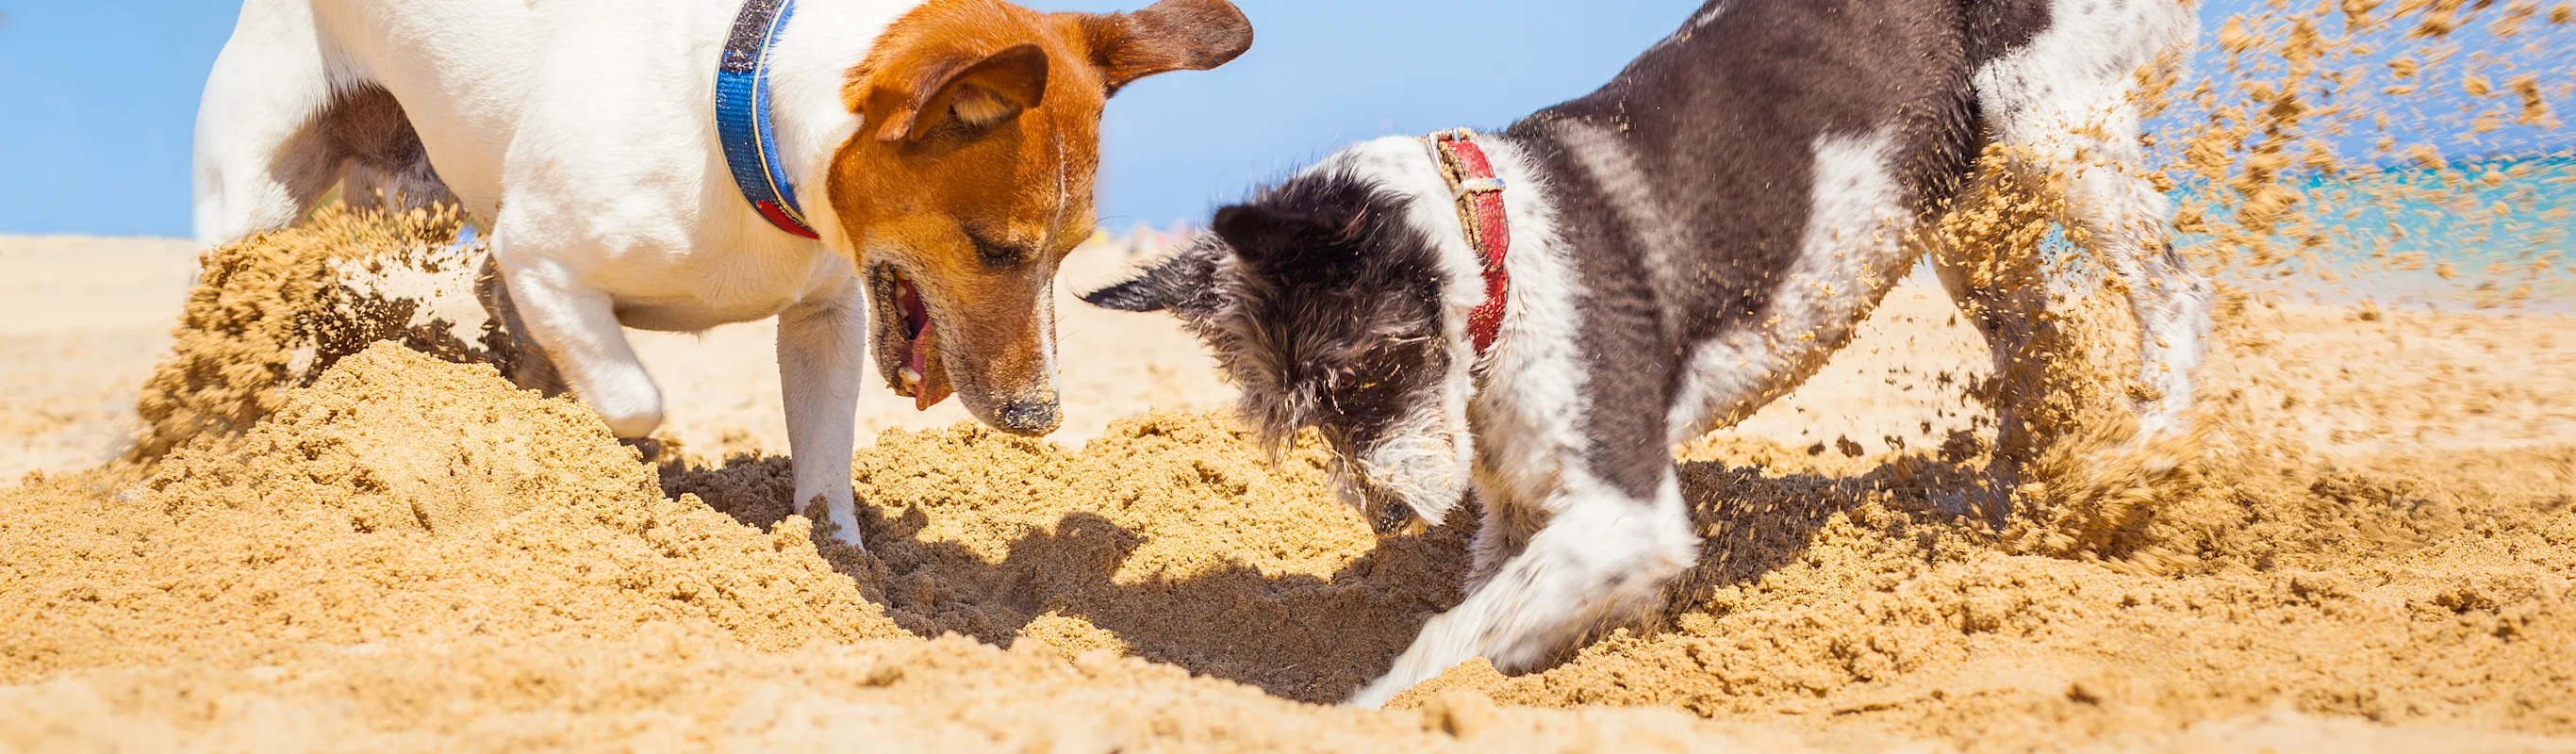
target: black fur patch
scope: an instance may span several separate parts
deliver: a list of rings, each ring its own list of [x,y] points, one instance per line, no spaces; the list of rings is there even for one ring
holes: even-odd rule
[[[1444,282],[1435,244],[1407,222],[1408,200],[1357,176],[1326,171],[1293,178],[1245,203],[1220,210],[1209,234],[1137,279],[1084,295],[1090,303],[1129,311],[1171,310],[1212,346],[1226,375],[1243,391],[1243,415],[1269,442],[1282,443],[1301,427],[1317,427],[1347,455],[1362,452],[1417,406],[1436,401],[1450,361],[1438,305]]]
[[[2054,20],[2052,0],[1979,0],[1965,5],[1965,50],[1970,68],[1979,67],[2028,45],[2051,26]],[[2095,0],[2117,4],[2129,0]]]

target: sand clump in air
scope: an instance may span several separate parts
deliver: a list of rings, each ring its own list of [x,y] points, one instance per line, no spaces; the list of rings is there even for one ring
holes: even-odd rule
[[[338,360],[379,341],[392,340],[451,360],[505,362],[514,351],[474,301],[472,273],[482,261],[480,249],[453,244],[463,220],[452,210],[360,214],[334,204],[295,227],[212,248],[200,256],[196,283],[184,308],[170,351],[144,386],[137,410],[147,430],[126,455],[133,460],[152,460],[193,436],[242,432],[279,405],[287,388],[309,385]]]

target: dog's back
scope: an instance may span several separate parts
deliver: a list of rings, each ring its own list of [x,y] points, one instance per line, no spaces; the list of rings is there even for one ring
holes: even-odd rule
[[[648,77],[636,63],[689,61],[688,39],[676,30],[722,24],[737,3],[720,0],[676,0],[605,4],[592,0],[561,0],[540,4],[509,0],[249,0],[209,79],[197,129],[197,235],[211,243],[282,226],[334,186],[356,205],[459,203],[483,218],[495,215],[505,152],[514,139],[530,94],[548,61],[594,59],[609,71],[591,77],[605,83]],[[663,78],[695,81],[703,71],[668,71]],[[584,55],[583,46],[619,51],[617,55]],[[575,33],[549,34],[558,25],[576,27]]]
[[[1510,129],[1509,135],[1528,144],[1550,181],[1568,185],[1556,192],[1562,211],[1590,220],[1565,226],[1593,263],[1634,267],[1585,275],[1592,281],[1631,280],[1651,287],[1635,292],[1671,306],[1663,337],[1694,343],[1765,308],[1771,271],[1786,269],[1801,250],[1818,138],[1891,139],[1909,167],[1907,204],[1920,207],[1945,191],[1975,152],[1974,97],[1969,86],[1959,9],[1953,0],[1715,0],[1682,31],[1636,60],[1610,84],[1588,96],[1539,112]]]
[[[1532,146],[1549,181],[1582,184],[1557,193],[1562,211],[1599,216],[1599,221],[1574,223],[1572,243],[1637,266],[1623,274],[1591,275],[1590,279],[1651,281],[1653,296],[1674,308],[1667,336],[1686,344],[1767,309],[1773,271],[1791,268],[1813,207],[1819,137],[1861,142],[1884,139],[1898,163],[1898,201],[1916,215],[1932,213],[1955,194],[1990,136],[2072,90],[2094,88],[2105,78],[2125,79],[2189,31],[2189,13],[2168,0],[2086,3],[2095,12],[2061,19],[2049,0],[1712,0],[1679,33],[1642,55],[1602,90],[1532,115],[1508,132]],[[1625,205],[1587,204],[1586,197]],[[1622,196],[1652,190],[1652,198]]]
[[[1554,224],[1592,298],[1647,302],[1652,318],[1594,317],[1581,339],[1605,354],[1699,353],[1699,360],[1636,364],[1630,375],[1600,388],[1624,402],[1674,406],[1672,417],[1599,431],[1646,444],[1729,424],[1804,380],[1922,249],[1904,239],[1950,208],[1991,141],[2018,144],[2047,158],[2083,151],[2134,152],[2136,143],[2076,134],[2135,134],[2135,115],[2127,101],[2139,69],[2190,38],[2191,13],[2170,0],[2062,4],[2045,0],[1716,0],[1597,92],[1534,114],[1505,133],[1530,162],[1560,220]],[[2123,214],[2163,216],[2163,207],[2125,194],[2110,202]],[[1774,338],[1806,346],[1757,345]]]

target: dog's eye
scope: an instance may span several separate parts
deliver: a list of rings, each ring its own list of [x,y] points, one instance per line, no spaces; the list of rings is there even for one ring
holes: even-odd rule
[[[1008,268],[1016,265],[1027,258],[1028,254],[1020,248],[987,240],[982,235],[969,232],[967,236],[975,247],[980,261],[990,268]]]

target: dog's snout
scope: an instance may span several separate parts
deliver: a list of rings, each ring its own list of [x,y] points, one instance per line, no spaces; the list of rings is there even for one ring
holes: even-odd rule
[[[1052,432],[1061,425],[1061,414],[1059,402],[1051,399],[1016,399],[1005,403],[996,414],[996,427],[1012,433],[1031,436],[1041,436]]]
[[[1372,499],[1367,516],[1374,532],[1380,536],[1404,536],[1417,535],[1427,528],[1426,524],[1410,505],[1399,501],[1380,501]]]

